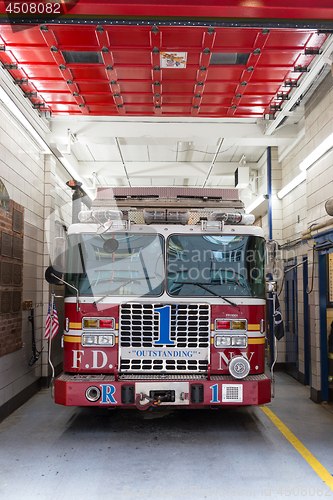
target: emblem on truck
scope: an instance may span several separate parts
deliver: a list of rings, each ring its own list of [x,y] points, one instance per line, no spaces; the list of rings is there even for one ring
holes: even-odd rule
[[[170,339],[171,329],[171,305],[166,305],[159,308],[154,309],[155,312],[159,313],[159,336],[158,340],[153,345],[175,345],[175,342]]]

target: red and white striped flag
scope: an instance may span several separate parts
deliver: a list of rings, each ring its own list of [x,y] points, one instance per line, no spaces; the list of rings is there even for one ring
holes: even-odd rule
[[[59,328],[59,323],[58,316],[55,305],[55,303],[53,300],[53,312],[52,327],[51,340],[54,340],[53,339],[57,333]],[[45,331],[44,337],[48,339],[50,335],[51,319],[51,308],[52,298],[51,298],[49,306],[46,320]]]

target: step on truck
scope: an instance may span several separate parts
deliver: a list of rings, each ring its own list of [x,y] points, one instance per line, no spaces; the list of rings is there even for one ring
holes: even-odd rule
[[[61,267],[54,265],[47,270],[46,277],[53,284],[65,284],[65,314],[63,344],[63,372],[55,381],[55,402],[62,405],[135,408],[142,410],[158,406],[181,408],[204,408],[245,405],[259,405],[269,402],[271,397],[270,380],[265,374],[265,243],[262,228],[253,225],[254,216],[246,213],[235,189],[157,188],[100,188],[93,207],[78,214],[78,221],[69,227],[63,250],[65,257]]]

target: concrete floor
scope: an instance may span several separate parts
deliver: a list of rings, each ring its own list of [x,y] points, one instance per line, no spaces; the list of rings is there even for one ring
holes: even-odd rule
[[[253,407],[213,411],[167,411],[146,412],[84,408],[68,408],[55,405],[48,390],[43,390],[0,424],[0,498],[8,500],[87,500],[98,499],[103,500],[143,498],[179,499],[230,498],[333,498],[333,492],[280,432],[259,407]],[[309,400],[309,391],[287,375],[277,373],[276,397],[269,407],[332,475],[333,472],[333,412]]]

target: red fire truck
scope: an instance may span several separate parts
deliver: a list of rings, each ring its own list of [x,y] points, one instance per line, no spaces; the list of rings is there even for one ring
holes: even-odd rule
[[[254,216],[245,214],[235,189],[147,188],[100,188],[92,209],[79,213],[79,222],[71,225],[67,233],[65,270],[55,266],[46,271],[54,283],[65,283],[65,312],[63,373],[55,380],[55,402],[62,405],[137,408],[142,410],[159,405],[177,408],[201,408],[236,405],[260,405],[270,401],[270,380],[264,373],[265,347],[265,276],[264,269],[265,245],[262,228],[253,226]]]

